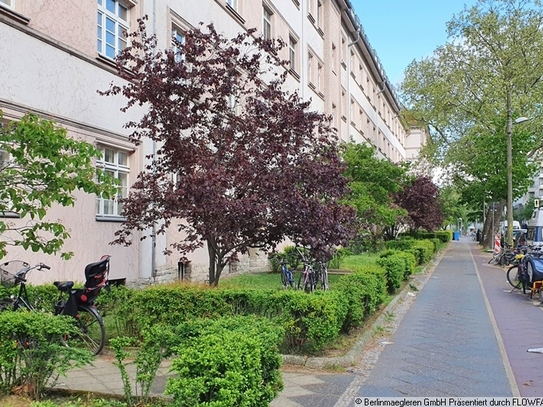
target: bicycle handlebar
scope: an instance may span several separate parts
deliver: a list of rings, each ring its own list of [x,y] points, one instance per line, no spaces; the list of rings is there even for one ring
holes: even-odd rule
[[[22,269],[20,270],[15,274],[16,278],[18,278],[26,282],[25,277],[27,273],[34,269],[42,270],[43,269],[49,270],[52,268],[51,267],[41,262],[31,267],[28,265]]]

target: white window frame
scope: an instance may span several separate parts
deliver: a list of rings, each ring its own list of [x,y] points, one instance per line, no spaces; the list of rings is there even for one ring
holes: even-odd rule
[[[263,25],[262,30],[263,38],[267,40],[271,39],[273,35],[272,32],[272,17],[273,13],[272,12],[268,7],[264,6],[263,9],[263,18],[262,16]]]
[[[9,8],[14,8],[14,4],[15,0],[0,0],[0,2],[3,6],[4,5]]]
[[[97,50],[99,54],[109,59],[113,59],[117,56],[119,52],[127,46],[127,41],[126,33],[129,29],[130,13],[130,9],[128,5],[118,0],[97,0]]]
[[[297,72],[297,56],[298,40],[290,34],[289,39],[289,46],[288,44],[289,52],[289,57],[290,69],[295,72]]]
[[[316,87],[318,92],[321,93],[323,92],[323,64],[319,62],[317,64],[317,68]]]
[[[309,83],[314,85],[315,80],[314,75],[314,57],[312,53],[310,52],[308,53],[307,66],[307,72]]]
[[[233,10],[238,11],[238,0],[226,0],[226,4],[232,8]]]
[[[106,199],[96,195],[96,215],[97,219],[110,219],[115,218],[120,219],[124,219],[121,214],[122,212],[122,205],[118,199],[128,197],[128,193],[130,184],[130,177],[129,154],[127,151],[110,147],[99,147],[102,152],[102,157],[96,161],[96,166],[109,174],[120,182],[119,191],[116,198],[112,199]]]
[[[322,0],[317,0],[316,9],[316,23],[318,28],[322,28],[323,26],[323,7]]]
[[[185,36],[184,32],[181,28],[174,24],[172,24],[172,50],[174,51],[175,55],[175,61],[178,62],[182,62],[184,59],[184,55],[179,54],[179,49],[175,41],[174,43],[174,39],[181,43],[184,44],[185,40]]]

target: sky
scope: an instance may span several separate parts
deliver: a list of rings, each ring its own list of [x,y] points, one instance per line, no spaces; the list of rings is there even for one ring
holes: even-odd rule
[[[391,84],[396,85],[402,82],[405,68],[414,60],[418,61],[433,54],[434,50],[439,46],[445,44],[447,40],[446,23],[452,19],[453,15],[460,13],[466,4],[469,8],[475,4],[477,0],[351,0],[352,5],[359,19],[372,47],[376,52]]]

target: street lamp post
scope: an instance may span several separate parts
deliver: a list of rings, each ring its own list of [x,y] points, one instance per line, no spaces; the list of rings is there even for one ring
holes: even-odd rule
[[[513,193],[512,178],[512,124],[511,101],[511,96],[510,91],[507,94],[507,124],[506,128],[507,138],[507,175],[507,200],[506,204],[507,218],[507,238],[506,240],[511,248],[513,245],[513,231],[512,227],[513,223],[512,197]]]
[[[506,128],[507,138],[507,198],[506,206],[507,216],[507,238],[506,240],[511,248],[513,245],[513,190],[512,167],[512,131],[513,125],[527,121],[530,118],[522,117],[518,117],[513,124],[511,108],[511,95],[509,91],[507,94],[507,124]]]

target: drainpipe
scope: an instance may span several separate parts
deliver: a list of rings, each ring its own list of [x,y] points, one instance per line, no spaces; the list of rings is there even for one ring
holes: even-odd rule
[[[152,227],[151,250],[151,277],[154,278],[156,277],[156,230],[154,222]],[[152,34],[155,35],[156,33],[156,0],[153,0],[152,5]],[[156,151],[156,143],[154,139],[152,142],[152,156],[154,161]],[[156,52],[156,48],[155,50],[152,52]],[[153,170],[154,172],[154,165]]]

